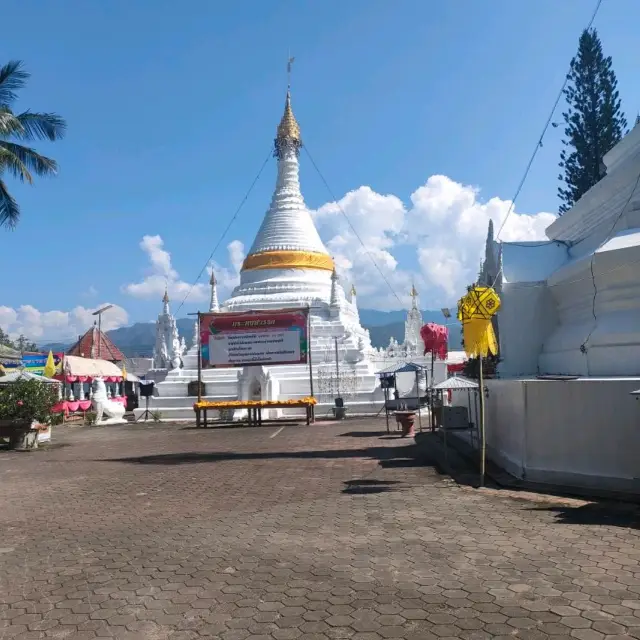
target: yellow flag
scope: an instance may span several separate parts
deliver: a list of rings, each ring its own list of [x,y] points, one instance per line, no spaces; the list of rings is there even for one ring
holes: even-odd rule
[[[463,323],[463,332],[464,348],[467,356],[472,357],[494,355],[498,355],[498,346],[491,320],[469,320]]]
[[[498,346],[491,319],[498,311],[501,303],[498,295],[492,287],[473,286],[459,302],[458,307],[458,319],[462,322],[465,353],[470,357],[497,355],[498,351]]]
[[[127,379],[127,375],[126,366],[124,363],[122,369],[122,374],[123,380],[125,380]]]
[[[53,354],[51,350],[50,351],[46,363],[43,373],[44,376],[48,378],[53,378],[56,373],[56,369]]]

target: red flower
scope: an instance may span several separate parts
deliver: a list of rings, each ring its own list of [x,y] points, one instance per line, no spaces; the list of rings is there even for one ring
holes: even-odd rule
[[[23,404],[24,404],[22,400],[18,400],[17,403],[18,406],[23,406]]]

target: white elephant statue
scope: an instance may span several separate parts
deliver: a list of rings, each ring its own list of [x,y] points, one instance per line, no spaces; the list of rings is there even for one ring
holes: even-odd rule
[[[93,379],[92,388],[93,386],[92,405],[96,415],[96,424],[115,424],[125,422],[123,418],[126,408],[122,403],[113,401],[108,398],[105,384],[102,378],[98,377]],[[108,418],[103,421],[103,415]]]

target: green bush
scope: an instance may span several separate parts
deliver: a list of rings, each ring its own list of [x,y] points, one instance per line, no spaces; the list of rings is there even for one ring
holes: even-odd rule
[[[58,394],[57,385],[33,380],[20,380],[0,387],[0,420],[31,421],[35,420],[43,424],[50,424],[52,417],[51,410],[58,401]]]

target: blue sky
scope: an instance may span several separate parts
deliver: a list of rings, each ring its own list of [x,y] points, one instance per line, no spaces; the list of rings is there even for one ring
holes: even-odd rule
[[[58,112],[68,120],[69,132],[63,142],[38,147],[59,160],[60,176],[29,187],[10,182],[23,211],[17,231],[0,233],[4,264],[16,264],[16,276],[3,283],[1,305],[17,312],[0,314],[15,332],[19,327],[48,338],[64,334],[64,316],[48,319],[18,312],[23,304],[44,312],[91,308],[107,300],[124,308],[129,321],[152,319],[162,306],[157,296],[147,299],[127,294],[125,286],[151,274],[148,256],[139,248],[143,237],[160,235],[180,281],[193,282],[269,151],[283,107],[288,49],[294,56],[293,103],[307,147],[338,199],[363,185],[406,205],[406,224],[421,224],[434,205],[411,211],[410,196],[433,175],[447,176],[469,206],[469,186],[477,188],[473,208],[493,198],[508,200],[513,194],[595,3],[585,0],[359,0],[222,2],[215,0],[168,1],[4,0],[3,17],[13,27],[3,32],[3,59],[23,59],[33,76],[17,107]],[[596,21],[606,54],[612,55],[628,120],[633,121],[640,104],[637,76],[637,28],[640,6],[637,0],[605,0]],[[405,229],[380,229],[387,241],[378,248],[395,256],[399,273],[389,280],[401,289],[412,278],[421,283],[424,307],[455,299],[454,287],[437,283],[427,264],[444,245],[455,245],[455,236],[429,234],[430,254],[409,243]],[[555,212],[561,129],[551,129],[515,208],[524,213]],[[230,269],[227,243],[236,240],[249,245],[267,207],[274,182],[275,164],[270,162],[214,260]],[[301,178],[306,202],[314,209],[333,199],[303,152]],[[453,279],[466,277],[479,258],[479,236],[472,241],[460,267],[451,256],[439,256]],[[363,280],[366,306],[398,307],[397,300],[374,297],[375,273],[354,270],[348,277]],[[327,241],[343,232],[330,216],[324,216],[323,238]],[[351,200],[353,215],[366,217],[366,192]],[[203,305],[188,302],[179,315]],[[81,312],[70,324],[86,322]],[[375,206],[387,206],[391,201],[377,199]],[[503,211],[497,205],[485,216]]]

